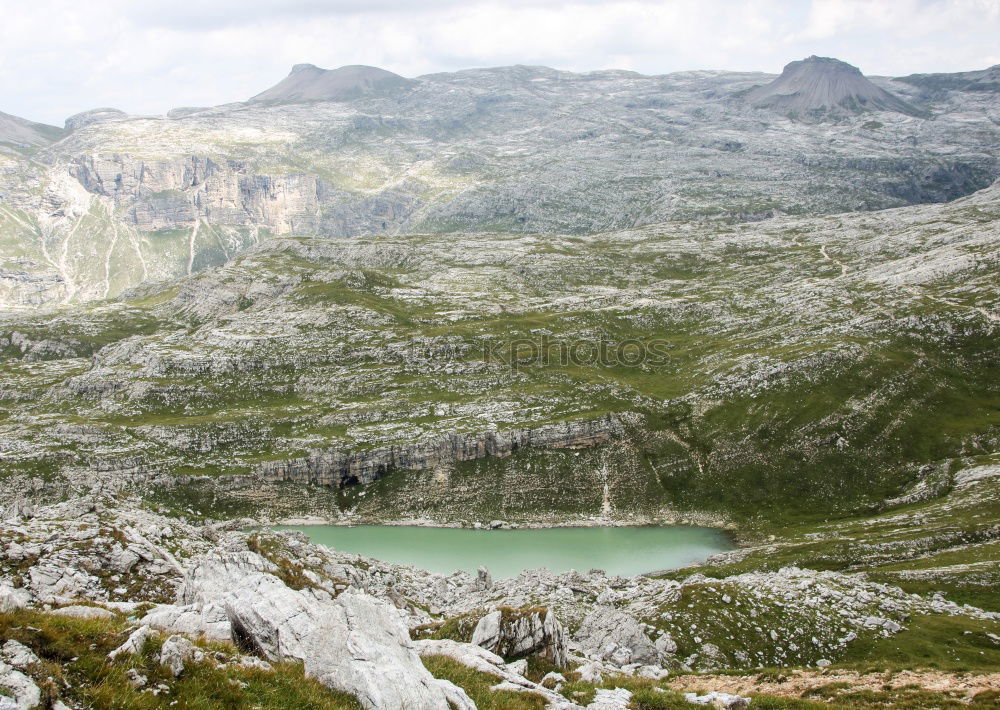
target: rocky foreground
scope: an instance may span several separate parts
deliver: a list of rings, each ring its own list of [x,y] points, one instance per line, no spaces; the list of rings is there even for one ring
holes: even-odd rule
[[[154,699],[192,701],[190,695],[172,695],[175,684],[205,673],[302,674],[302,684],[313,679],[348,704],[329,707],[400,708],[476,708],[469,690],[430,671],[460,667],[490,681],[486,691],[502,707],[601,708],[669,707],[646,704],[645,697],[675,699],[672,683],[708,691],[698,672],[793,666],[823,672],[855,646],[892,638],[925,616],[995,625],[1000,615],[933,595],[910,594],[857,573],[821,572],[793,567],[714,578],[694,573],[682,579],[611,577],[599,570],[558,575],[539,569],[505,580],[492,580],[488,571],[444,575],[384,563],[310,544],[299,533],[252,529],[253,520],[195,521],[162,515],[137,499],[80,498],[35,509],[28,503],[8,507],[0,532],[0,627],[5,634],[0,671],[0,707],[104,707],[106,698],[94,692],[111,681],[88,678],[78,658],[45,656],[42,623],[98,623],[100,643],[109,648],[96,667],[116,669],[132,691]],[[748,699],[733,693],[691,694],[690,700],[730,707],[743,707]],[[958,690],[982,690],[992,681],[976,675]]]

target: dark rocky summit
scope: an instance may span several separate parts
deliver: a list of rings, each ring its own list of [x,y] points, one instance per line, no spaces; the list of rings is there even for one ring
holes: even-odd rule
[[[914,115],[921,113],[916,108],[870,82],[858,68],[834,58],[813,56],[787,64],[779,77],[767,85],[752,90],[745,96],[754,106],[774,109],[789,114],[801,116],[830,114],[839,112],[890,111]]]
[[[328,71],[311,64],[296,64],[286,78],[271,88],[251,98],[251,102],[291,103],[317,101],[344,101],[358,98],[365,95],[405,88],[414,82],[391,72],[374,67],[361,65],[349,65]]]

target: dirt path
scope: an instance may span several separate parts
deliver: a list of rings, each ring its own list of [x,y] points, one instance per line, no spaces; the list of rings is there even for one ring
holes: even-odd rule
[[[820,248],[821,254],[827,261],[831,261],[837,265],[841,268],[841,276],[836,278],[843,277],[847,275],[848,271],[847,265],[837,259],[832,257],[827,253],[825,243]]]
[[[906,686],[916,686],[926,690],[968,696],[984,691],[1000,689],[1000,673],[977,674],[960,674],[929,670],[925,671],[903,671],[895,673],[861,673],[854,671],[812,671],[790,670],[782,679],[766,678],[759,681],[756,676],[735,676],[706,674],[680,676],[668,681],[668,685],[675,690],[685,692],[698,691],[718,691],[743,695],[758,693],[790,697],[801,697],[804,692],[834,683],[847,683],[851,690],[863,690],[880,691],[888,687],[896,689]]]

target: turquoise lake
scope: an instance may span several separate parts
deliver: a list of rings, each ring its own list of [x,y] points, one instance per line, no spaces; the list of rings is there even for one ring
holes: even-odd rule
[[[496,578],[512,577],[523,570],[545,567],[555,572],[603,569],[609,574],[628,576],[687,565],[735,547],[728,536],[716,529],[686,526],[650,527],[568,527],[539,529],[487,530],[401,526],[280,526],[275,529],[302,531],[315,543],[393,563],[410,565],[445,574],[461,569],[474,573],[479,566],[486,566]]]

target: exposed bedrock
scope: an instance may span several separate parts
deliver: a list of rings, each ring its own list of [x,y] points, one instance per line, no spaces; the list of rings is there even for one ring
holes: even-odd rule
[[[333,449],[315,450],[305,457],[259,463],[253,471],[271,481],[286,481],[342,487],[370,483],[392,470],[428,470],[455,462],[479,459],[491,456],[504,458],[524,447],[551,448],[585,448],[608,442],[622,432],[622,424],[616,416],[610,415],[595,420],[570,421],[534,428],[464,434],[452,433],[416,444],[383,446],[364,451],[347,452]]]
[[[112,199],[127,222],[143,231],[190,229],[198,221],[232,227],[264,228],[275,234],[305,233],[309,232],[340,236],[360,231],[379,231],[409,215],[417,205],[417,199],[405,184],[374,197],[351,195],[312,174],[260,174],[239,160],[217,160],[197,154],[162,160],[145,160],[131,155],[114,153],[75,156],[69,169],[70,173],[89,192]]]

